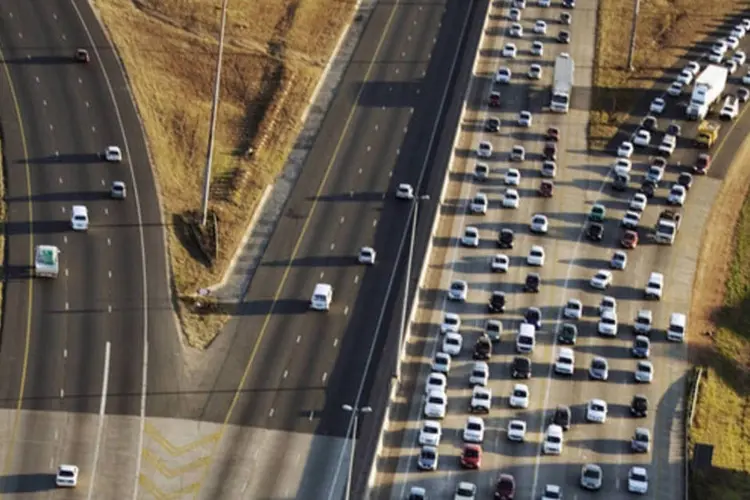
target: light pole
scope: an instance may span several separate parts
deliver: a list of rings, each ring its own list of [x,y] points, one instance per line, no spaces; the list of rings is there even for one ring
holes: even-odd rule
[[[404,298],[402,306],[400,327],[399,331],[398,348],[396,361],[395,376],[396,380],[400,382],[401,376],[401,360],[403,348],[407,308],[408,304],[409,288],[415,241],[415,237],[418,219],[419,203],[430,199],[429,195],[422,195],[414,198],[413,207],[414,207],[410,239],[410,243],[407,263],[405,287]]]
[[[352,441],[351,450],[351,454],[349,466],[349,470],[347,479],[345,500],[349,500],[351,497],[351,486],[353,474],[355,452],[356,450],[356,438],[358,427],[359,414],[367,414],[372,412],[372,407],[366,406],[356,408],[347,404],[342,405],[342,409],[353,414],[354,420],[351,441]]]

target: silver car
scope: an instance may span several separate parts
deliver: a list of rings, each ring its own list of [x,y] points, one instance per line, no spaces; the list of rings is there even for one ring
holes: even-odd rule
[[[603,473],[601,467],[595,464],[585,464],[582,468],[581,472],[580,483],[581,487],[588,490],[598,490],[602,487],[603,477]]]
[[[437,448],[433,446],[423,446],[421,449],[418,460],[418,468],[421,470],[436,470],[438,463],[438,457],[439,457]]]

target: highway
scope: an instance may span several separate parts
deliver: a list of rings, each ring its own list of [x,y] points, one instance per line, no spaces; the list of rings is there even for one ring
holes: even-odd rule
[[[666,342],[665,333],[670,313],[688,311],[699,238],[719,185],[731,162],[731,152],[748,128],[747,116],[723,128],[720,143],[714,149],[715,162],[708,176],[696,178],[684,208],[682,228],[674,246],[657,246],[648,238],[659,212],[665,208],[667,188],[698,156],[690,143],[697,125],[683,121],[685,95],[678,99],[668,98],[667,114],[659,120],[662,131],[672,118],[682,125],[683,137],[655,197],[650,201],[639,228],[641,244],[630,252],[626,271],[614,271],[613,286],[605,293],[595,292],[587,282],[598,269],[606,268],[614,250],[619,249],[619,222],[648,165],[648,151],[635,153],[631,188],[623,195],[610,190],[609,181],[614,149],[634,131],[632,124],[625,126],[605,155],[587,155],[585,143],[597,3],[579,1],[573,12],[572,44],[565,46],[545,40],[544,77],[540,82],[526,83],[531,34],[519,42],[519,57],[509,65],[515,74],[511,84],[495,87],[503,93],[500,111],[486,109],[495,69],[508,63],[499,53],[507,41],[508,7],[494,6],[489,14],[453,156],[433,249],[420,293],[405,364],[408,377],[391,409],[391,418],[379,460],[374,498],[403,498],[411,486],[425,486],[430,496],[450,496],[460,480],[476,483],[478,499],[491,496],[498,473],[513,473],[518,487],[515,499],[538,499],[546,483],[561,485],[566,498],[593,498],[577,485],[583,463],[601,464],[604,475],[601,496],[626,498],[628,469],[634,465],[645,465],[650,475],[648,498],[682,498],[684,482],[683,417],[687,345]],[[470,395],[467,382],[471,364],[470,350],[488,318],[486,304],[490,290],[500,289],[508,293],[508,311],[500,316],[506,331],[490,362],[493,409],[484,419],[486,424],[481,471],[462,471],[459,460]],[[461,356],[454,359],[448,379],[448,414],[444,420],[438,469],[434,472],[417,472],[418,434],[422,421],[424,381],[430,372],[429,364],[441,341],[438,330],[444,310],[461,314],[464,340]],[[544,321],[533,356],[530,405],[526,410],[509,410],[508,397],[515,382],[508,374],[518,325],[527,307],[540,307]],[[584,318],[575,322],[579,328],[574,376],[566,378],[552,373],[562,306],[572,297],[584,303]],[[655,370],[653,384],[636,385],[632,377],[636,361],[629,353],[632,342],[631,326],[638,309],[652,309],[654,317],[651,356]],[[565,116],[546,112],[554,56],[568,51],[576,63],[576,89],[571,112]],[[554,197],[546,200],[535,195],[540,179],[538,170],[545,129],[559,126],[561,137]],[[563,456],[541,456],[542,435],[557,404],[571,406],[574,426],[565,435]],[[612,295],[618,300],[619,336],[608,340],[596,334],[597,307],[602,295]],[[520,292],[529,268],[524,259],[532,245],[543,245],[547,256],[539,295]],[[508,275],[492,275],[489,270],[490,257],[499,252],[494,241],[501,226],[516,231],[515,249],[506,251],[512,263]],[[595,202],[608,207],[604,241],[592,244],[583,237],[588,212]],[[517,210],[501,208],[504,175],[510,165],[521,169],[520,206]],[[493,142],[490,180],[483,184],[472,179],[476,145],[483,139]],[[629,452],[629,440],[637,426],[649,427],[653,435],[652,452],[641,456]],[[645,302],[643,296],[644,285],[653,270],[665,274],[665,295],[660,302]],[[585,424],[585,404],[596,397],[610,404],[606,424]],[[608,358],[611,376],[607,382],[590,382],[586,373],[593,355]],[[523,28],[529,31],[536,19],[556,19],[560,8],[541,9],[534,4],[523,9]],[[466,304],[447,301],[445,291],[454,279],[467,280],[470,290]],[[629,415],[629,403],[635,393],[648,395],[651,409],[647,418],[637,420]],[[515,444],[507,440],[508,421],[517,417],[529,425],[525,444]],[[478,190],[490,196],[488,215],[468,215],[468,203]],[[478,249],[460,247],[457,240],[467,225],[478,227],[482,239]],[[533,214],[546,214],[551,225],[547,235],[533,235],[527,227]],[[531,158],[519,165],[508,164],[508,153],[515,144],[523,144]],[[534,125],[529,132],[514,124],[520,110],[533,111]],[[498,135],[482,131],[486,117],[497,116],[503,121]],[[664,91],[644,92],[644,105],[633,114],[639,119],[646,114],[649,100]],[[554,37],[559,27],[554,24],[548,28]]]
[[[0,108],[8,203],[6,279],[0,371],[2,377],[3,463],[3,494],[42,492],[54,487],[54,474],[59,463],[73,463],[82,468],[78,494],[110,499],[134,493],[140,457],[140,417],[147,407],[155,414],[166,414],[177,409],[176,386],[180,380],[179,345],[170,303],[160,211],[144,138],[121,66],[87,2],[80,0],[10,0],[0,4],[0,47],[3,63],[0,75]],[[60,275],[56,280],[31,279],[34,245],[53,244],[61,249]],[[74,233],[70,228],[70,212],[73,204],[87,205],[91,224],[87,233]],[[106,164],[98,155],[109,144],[121,146],[125,160],[120,164]],[[114,179],[127,182],[129,196],[123,201],[109,199],[109,188]],[[81,47],[90,51],[90,64],[73,62],[74,51]],[[160,394],[171,394],[146,401],[145,386]],[[59,492],[54,497],[74,497],[73,492]]]

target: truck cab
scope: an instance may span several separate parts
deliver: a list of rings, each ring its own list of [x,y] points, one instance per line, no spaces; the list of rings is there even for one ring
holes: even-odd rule
[[[699,125],[695,141],[696,145],[705,148],[711,148],[717,140],[720,128],[721,128],[720,124],[704,120]]]

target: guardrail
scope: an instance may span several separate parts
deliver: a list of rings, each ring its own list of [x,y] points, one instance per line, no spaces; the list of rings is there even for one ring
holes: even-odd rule
[[[685,410],[685,425],[684,448],[684,499],[689,500],[690,472],[690,430],[691,430],[701,381],[704,371],[704,367],[699,366],[693,368],[688,381],[688,403]]]

